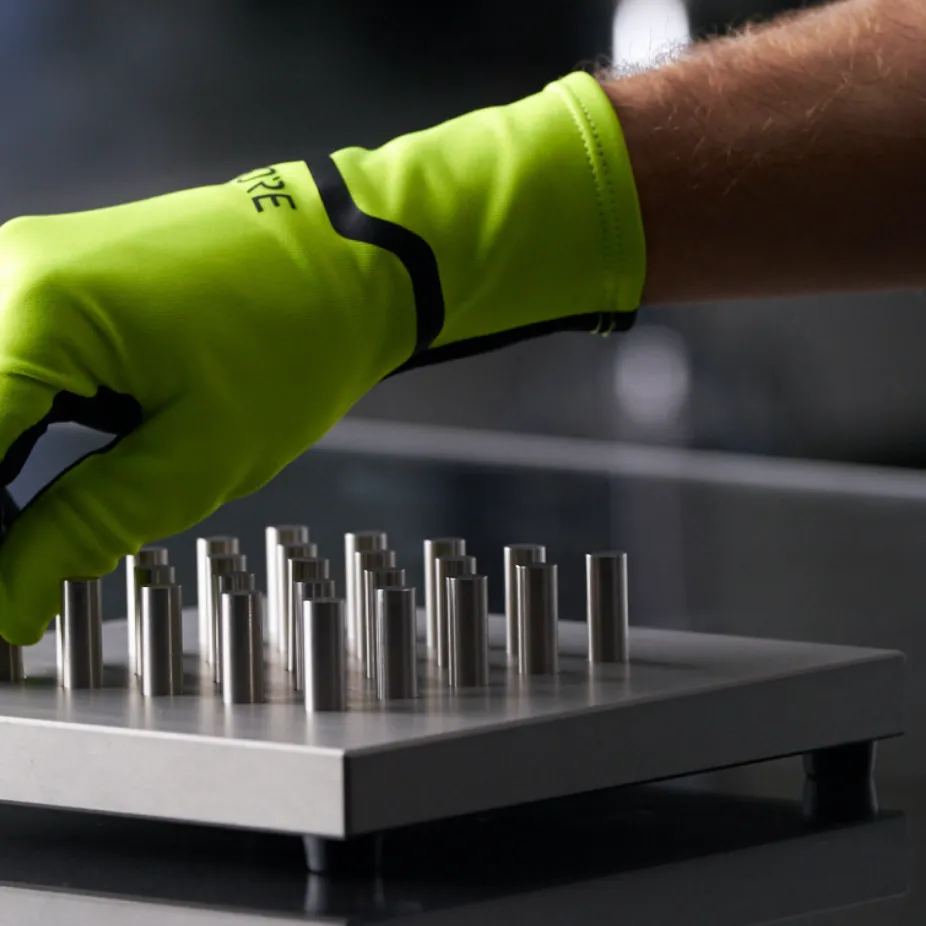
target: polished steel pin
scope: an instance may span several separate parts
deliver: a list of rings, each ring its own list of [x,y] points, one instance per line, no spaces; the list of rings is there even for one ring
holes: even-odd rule
[[[239,553],[239,541],[237,537],[228,536],[197,537],[196,545],[197,573],[198,650],[201,659],[210,661],[213,647],[213,611],[211,603],[211,581],[208,563],[211,556]]]
[[[152,584],[141,586],[142,695],[146,697],[168,696],[182,694],[183,686],[182,595],[180,586],[175,584]]]
[[[101,581],[97,579],[75,578],[65,580],[62,587],[61,610],[57,619],[59,666],[59,684],[66,689],[92,689],[101,687],[103,666],[102,649],[102,626]]]
[[[309,542],[309,528],[305,525],[273,525],[265,528],[265,553],[267,585],[265,623],[265,639],[272,647],[278,647],[279,643],[278,638],[282,621],[279,611],[278,599],[281,583],[277,570],[277,549],[279,545],[285,545]]]
[[[364,575],[366,570],[376,568],[394,568],[396,564],[396,555],[394,550],[357,551],[354,556],[354,567],[352,575],[354,586],[353,602],[356,626],[352,652],[365,671],[367,663],[367,638],[365,630],[367,623],[367,601],[365,592]]]
[[[222,697],[225,704],[259,703],[264,700],[264,674],[261,599],[258,592],[227,592],[222,594],[220,606],[222,625]]]
[[[550,675],[558,673],[558,572],[556,564],[537,563],[516,567],[516,578],[518,593],[519,635],[519,674],[524,675]]]
[[[505,607],[506,631],[506,653],[513,662],[517,663],[519,651],[517,589],[517,581],[516,570],[517,566],[546,562],[546,547],[539,544],[520,543],[504,546]]]
[[[463,556],[466,552],[466,540],[458,537],[447,537],[448,538],[425,539],[423,547],[424,585],[427,634],[427,649],[429,654],[437,655],[438,645],[437,617],[438,613],[436,573],[436,560],[441,557],[450,556]]]
[[[128,661],[129,671],[138,674],[140,667],[140,656],[137,643],[140,629],[140,609],[138,587],[136,576],[137,568],[168,564],[168,551],[166,547],[142,547],[137,554],[125,556],[126,584],[126,603],[128,646]]]
[[[334,598],[310,598],[303,603],[303,630],[301,636],[303,643],[303,657],[301,661],[305,669],[305,708],[308,713],[345,711],[347,706],[346,663],[346,637],[344,601]]]
[[[601,552],[586,555],[588,654],[589,661],[594,664],[614,664],[627,663],[630,657],[629,642],[627,561],[627,554],[622,552]]]
[[[355,575],[355,553],[385,550],[389,544],[386,532],[371,530],[365,531],[349,532],[345,534],[345,618],[348,652],[357,654],[357,638],[359,631],[357,625],[359,618],[355,601],[357,591]]]
[[[376,590],[376,615],[378,664],[376,672],[377,698],[383,701],[416,698],[418,693],[417,666],[416,597],[414,588],[381,588]]]
[[[468,555],[439,557],[436,561],[435,571],[436,591],[436,621],[437,645],[435,653],[438,666],[446,668],[449,664],[449,613],[447,580],[452,577],[476,574],[476,557]]]
[[[487,686],[489,674],[487,576],[469,575],[448,578],[449,629],[449,652],[450,686],[456,688]]]

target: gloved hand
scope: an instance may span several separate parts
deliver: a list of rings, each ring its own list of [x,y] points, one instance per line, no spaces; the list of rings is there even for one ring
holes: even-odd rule
[[[0,634],[13,643],[35,643],[58,608],[60,582],[67,576],[102,576],[143,544],[190,528],[225,502],[258,489],[321,436],[371,387],[399,368],[472,352],[556,327],[613,330],[637,305],[643,285],[643,236],[633,179],[617,119],[604,93],[589,75],[575,74],[518,103],[474,113],[372,150],[346,149],[316,164],[291,162],[254,170],[226,183],[79,214],[14,219],[0,228],[0,479],[5,486],[18,474],[36,440],[51,421],[74,420],[115,434],[109,447],[82,460],[39,493],[15,521],[0,550]]]

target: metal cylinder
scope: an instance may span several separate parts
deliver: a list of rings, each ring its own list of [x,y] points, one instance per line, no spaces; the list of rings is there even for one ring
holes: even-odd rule
[[[328,559],[305,555],[296,555],[301,549],[306,549],[308,545],[301,545],[281,548],[293,555],[287,555],[284,562],[286,589],[286,610],[283,632],[286,636],[286,642],[283,648],[286,670],[295,673],[301,647],[299,642],[301,635],[302,602],[294,596],[294,582],[311,582],[329,579],[330,565]],[[333,591],[326,598],[335,595]]]
[[[256,579],[253,573],[246,571],[235,571],[237,572],[222,573],[216,576],[217,586],[219,594],[226,592],[247,592],[256,591]]]
[[[291,607],[294,617],[294,632],[293,651],[295,656],[292,668],[293,687],[297,691],[303,691],[305,680],[303,628],[304,603],[309,600],[324,599],[334,599],[336,595],[335,582],[329,579],[317,579],[304,581],[298,580],[293,581],[291,591]]]
[[[173,584],[151,584],[141,587],[141,636],[142,670],[141,674],[142,692],[145,697],[180,695],[183,689],[182,595],[180,586]]]
[[[625,663],[629,661],[629,640],[627,554],[622,552],[601,552],[586,555],[587,601],[586,613],[588,633],[589,661],[594,664]]]
[[[213,627],[211,596],[211,584],[208,562],[211,556],[239,553],[239,539],[232,536],[197,537],[196,545],[197,567],[198,650],[201,659],[211,660]]]
[[[206,660],[213,668],[213,680],[217,685],[222,679],[221,661],[222,655],[221,628],[221,593],[219,585],[221,575],[247,570],[247,558],[243,553],[215,555],[208,557],[207,567],[209,571],[210,579],[207,588],[207,596],[212,616],[212,629],[210,637],[210,649]]]
[[[142,620],[141,603],[141,588],[146,585],[165,585],[174,584],[176,580],[174,567],[166,564],[161,564],[150,566],[135,566],[135,637],[136,641],[135,650],[135,660],[133,665],[130,656],[129,669],[137,676],[141,676],[143,668],[143,637],[141,627]],[[130,655],[132,649],[130,645]]]
[[[381,588],[376,590],[375,597],[378,663],[376,673],[377,695],[380,700],[409,699],[417,697],[418,690],[417,669],[416,597],[414,588]]]
[[[261,599],[258,592],[226,592],[221,595],[220,608],[221,613],[222,669],[222,697],[225,704],[256,703],[264,700],[263,645]]]
[[[302,626],[303,656],[301,661],[305,668],[305,710],[310,713],[325,711],[345,711],[347,704],[346,666],[346,634],[344,601],[334,598],[307,599],[303,604]]]
[[[471,555],[438,557],[435,563],[436,628],[437,642],[435,653],[438,666],[447,667],[449,663],[449,614],[447,580],[452,577],[476,574],[476,559]]]
[[[381,531],[369,530],[365,531],[351,532],[345,534],[345,620],[348,652],[357,654],[359,630],[358,624],[360,616],[355,602],[358,582],[355,575],[355,554],[359,552],[368,552],[384,550],[388,547],[387,533]]]
[[[519,633],[519,674],[524,675],[549,675],[558,673],[558,572],[556,564],[537,563],[515,568],[518,596]]]
[[[65,689],[87,689],[102,687],[102,624],[101,583],[99,579],[74,578],[65,580],[62,587],[61,609],[57,619],[59,666],[59,682]]]
[[[0,638],[0,683],[20,682],[25,679],[22,646],[11,644]]]
[[[364,666],[366,677],[371,679],[375,678],[377,663],[376,606],[375,593],[377,589],[387,587],[405,587],[407,583],[406,570],[402,568],[390,567],[378,567],[365,570],[363,574],[365,654]]]
[[[140,608],[136,570],[140,567],[148,567],[168,564],[168,550],[164,547],[144,547],[135,555],[125,556],[126,582],[126,603],[128,646],[128,663],[130,670],[138,674],[140,667],[140,656],[137,644],[140,626]]]
[[[506,621],[506,653],[512,660],[517,661],[519,652],[519,637],[517,583],[516,567],[519,566],[546,562],[546,549],[544,545],[523,543],[504,546],[505,615]]]
[[[488,654],[488,609],[487,576],[469,575],[448,578],[449,657],[450,681],[451,687],[481,687],[488,684],[489,665]]]
[[[288,561],[294,558],[315,558],[317,554],[317,544],[310,542],[288,544],[278,544],[277,549],[277,560],[276,573],[278,582],[277,597],[277,625],[274,632],[276,636],[276,649],[281,655],[285,666],[290,664],[291,658],[290,644],[291,626],[291,606]]]
[[[353,596],[354,618],[355,622],[353,644],[351,651],[365,669],[367,658],[367,639],[365,631],[367,619],[367,604],[364,585],[364,573],[367,569],[396,567],[396,551],[382,549],[369,551],[359,551],[354,554],[354,564],[352,579],[354,587]]]
[[[277,546],[309,542],[309,528],[305,525],[273,525],[265,528],[266,593],[265,634],[267,642],[272,646],[278,646],[278,639],[282,620],[278,608],[279,591],[281,584],[277,569]]]
[[[430,654],[436,654],[438,649],[437,624],[438,607],[437,603],[435,565],[437,558],[452,556],[463,556],[466,552],[466,542],[464,538],[449,538],[425,539],[424,544],[424,582],[427,637],[427,649]]]

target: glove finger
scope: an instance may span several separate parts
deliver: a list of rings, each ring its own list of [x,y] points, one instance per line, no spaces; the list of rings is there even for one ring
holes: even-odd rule
[[[211,436],[182,419],[179,411],[173,410],[154,417],[106,451],[88,455],[45,488],[24,510],[7,535],[0,556],[0,635],[13,643],[30,645],[38,640],[58,610],[61,583],[66,577],[101,576],[113,570],[123,556],[136,552],[143,544],[185,530],[201,520],[227,500],[229,486],[237,484],[236,474],[221,471]]]

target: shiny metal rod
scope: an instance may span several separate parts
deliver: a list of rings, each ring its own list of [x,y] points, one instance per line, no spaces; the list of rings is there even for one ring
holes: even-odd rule
[[[438,613],[436,573],[436,560],[441,557],[466,555],[466,542],[464,538],[448,537],[446,538],[428,539],[424,540],[424,578],[425,606],[427,621],[427,649],[430,654],[436,654],[438,649],[437,617]]]
[[[292,555],[287,557],[283,566],[286,571],[286,600],[287,608],[284,627],[285,641],[283,654],[287,671],[295,672],[301,649],[301,638],[302,602],[294,596],[294,583],[329,580],[330,564],[328,559],[315,556]],[[290,552],[306,549],[306,545],[282,548]],[[333,591],[326,598],[335,595]]]
[[[346,636],[344,603],[341,599],[329,598],[308,599],[303,604],[303,630],[301,636],[304,642],[302,663],[305,668],[305,708],[308,713],[342,711],[347,707],[346,663]]]
[[[556,565],[543,563],[516,567],[516,578],[518,594],[519,632],[519,674],[524,675],[549,675],[558,673],[558,571]]]
[[[470,575],[448,578],[449,629],[449,653],[450,685],[455,688],[487,686],[489,676],[488,623],[488,607],[487,576]]]
[[[182,694],[183,685],[182,598],[181,587],[175,584],[150,585],[141,587],[141,612],[142,692],[145,697],[169,696]]]
[[[504,551],[505,611],[506,625],[506,652],[513,661],[517,662],[519,651],[519,635],[516,568],[519,566],[546,562],[546,549],[544,545],[522,543],[505,546]]]
[[[345,534],[345,618],[348,652],[357,655],[357,640],[359,633],[359,614],[356,603],[358,581],[355,575],[355,554],[359,552],[370,552],[384,550],[388,547],[387,533],[381,531],[370,530],[366,531],[350,532]]]
[[[376,674],[377,662],[376,606],[375,593],[377,589],[387,587],[405,587],[407,583],[406,570],[402,568],[388,567],[379,567],[365,570],[363,574],[364,598],[364,619],[365,651],[364,669],[367,678],[374,679]]]
[[[278,582],[276,627],[274,631],[276,639],[276,649],[281,655],[285,665],[289,663],[290,653],[289,642],[291,619],[290,614],[291,606],[288,561],[294,558],[317,558],[317,544],[308,541],[291,544],[278,544],[277,551],[276,577]]]
[[[622,552],[601,552],[586,555],[587,603],[587,615],[589,661],[594,664],[604,664],[625,663],[629,661],[629,640],[627,554]]]
[[[378,662],[376,674],[377,695],[380,700],[409,699],[417,697],[418,690],[417,669],[416,598],[414,588],[381,588],[376,590],[376,617]]]
[[[304,525],[273,525],[265,528],[265,551],[267,588],[265,622],[265,639],[271,646],[278,646],[278,638],[282,621],[279,611],[278,601],[281,584],[277,569],[277,546],[309,542],[309,527]]]
[[[336,597],[335,581],[328,579],[316,579],[304,581],[297,580],[292,583],[291,594],[291,605],[294,615],[293,629],[294,633],[294,651],[295,657],[292,669],[293,688],[297,691],[303,691],[305,681],[303,627],[304,605],[306,601],[320,599],[332,599]]]
[[[57,619],[59,666],[59,684],[66,689],[89,689],[102,687],[102,626],[101,583],[99,579],[88,579],[76,578],[63,581],[61,609]]]
[[[141,602],[141,590],[144,585],[167,585],[175,583],[175,567],[164,564],[149,566],[135,566],[135,614],[136,636],[135,659],[133,666],[130,659],[129,669],[137,676],[141,676],[143,668],[143,638],[141,626],[142,621]]]
[[[205,659],[213,668],[213,681],[218,684],[222,680],[221,660],[222,654],[221,631],[221,593],[219,585],[219,577],[226,574],[247,571],[247,557],[241,553],[216,555],[208,557],[207,567],[209,572],[210,580],[207,586],[207,598],[212,616],[210,640],[210,648]]]
[[[130,670],[138,674],[140,667],[140,656],[137,644],[140,626],[140,609],[138,587],[136,575],[137,568],[168,564],[168,550],[164,547],[144,547],[135,555],[125,556],[126,584],[126,603],[128,646],[128,663]]]
[[[24,681],[25,676],[23,658],[23,647],[11,644],[0,638],[0,683],[12,683]]]
[[[222,687],[222,697],[225,704],[258,703],[264,700],[264,675],[261,600],[258,592],[226,592],[221,595]]]
[[[354,586],[353,597],[354,619],[355,623],[352,653],[365,669],[367,658],[367,640],[365,629],[367,622],[367,603],[364,586],[364,573],[367,569],[380,568],[392,568],[396,566],[396,556],[395,551],[383,549],[371,551],[359,551],[355,553],[352,579]]]
[[[208,563],[209,557],[214,556],[239,553],[239,539],[232,536],[197,537],[196,545],[197,571],[198,650],[201,658],[207,661],[211,660],[213,629],[210,573]]]
[[[449,664],[449,610],[447,580],[452,577],[476,574],[476,559],[472,555],[439,557],[435,562],[436,625],[437,645],[432,655],[436,655],[438,666],[446,668]]]

